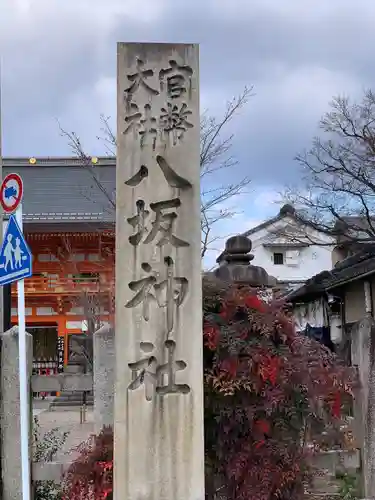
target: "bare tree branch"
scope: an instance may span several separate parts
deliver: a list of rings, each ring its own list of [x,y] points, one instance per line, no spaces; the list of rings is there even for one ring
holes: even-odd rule
[[[227,168],[237,165],[237,161],[229,154],[232,144],[233,135],[223,138],[222,133],[225,128],[232,120],[235,116],[248,101],[253,94],[253,87],[245,87],[242,93],[227,103],[226,109],[223,115],[219,120],[216,118],[208,115],[207,111],[202,115],[200,128],[201,134],[201,151],[200,155],[201,175],[202,177],[220,169]]]
[[[116,154],[117,143],[116,142],[116,137],[110,125],[110,116],[106,116],[103,114],[101,114],[100,119],[102,123],[101,131],[101,135],[96,138],[105,144],[107,151],[110,156],[115,156]]]
[[[216,184],[219,171],[227,169],[233,169],[238,166],[238,162],[231,154],[233,135],[226,135],[226,131],[229,125],[238,113],[248,102],[253,93],[253,87],[245,87],[241,94],[228,102],[223,116],[219,118],[209,116],[206,111],[201,118],[200,129],[200,155],[201,181],[208,189],[202,188],[201,197],[201,215],[202,241],[201,254],[203,258],[213,243],[220,237],[212,235],[213,226],[222,220],[232,217],[237,212],[228,208],[227,203],[241,194],[245,193],[250,180],[247,176],[233,183]],[[87,155],[76,132],[68,132],[59,125],[60,132],[67,140],[74,155],[81,160],[81,165],[87,169],[94,181],[95,186],[102,192],[109,203],[109,210],[115,210],[115,202],[112,193],[108,193],[101,182],[97,172],[98,168],[93,165],[91,157]],[[116,137],[110,125],[110,117],[101,114],[101,135],[96,138],[103,142],[109,155],[114,156],[116,151]],[[231,174],[231,178],[235,177],[235,173]]]
[[[364,92],[361,102],[356,103],[345,97],[335,97],[330,105],[330,111],[325,114],[320,123],[324,138],[315,137],[310,149],[295,157],[301,167],[303,176],[303,185],[289,187],[284,194],[285,198],[296,207],[299,220],[312,229],[322,234],[329,236],[341,246],[353,249],[364,243],[375,242],[375,94],[370,90]],[[315,245],[320,243],[312,241]]]
[[[60,134],[68,139],[68,143],[74,155],[81,160],[81,166],[87,170],[90,174],[95,184],[99,191],[103,193],[109,204],[110,209],[113,211],[115,210],[115,202],[114,198],[113,193],[109,193],[103,185],[98,176],[94,165],[90,156],[85,153],[79,138],[75,132],[69,132],[63,129],[59,123]]]

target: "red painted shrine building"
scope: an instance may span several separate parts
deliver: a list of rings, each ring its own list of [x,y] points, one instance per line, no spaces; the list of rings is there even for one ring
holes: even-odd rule
[[[63,360],[66,365],[69,359],[69,346],[72,336],[90,331],[107,322],[111,322],[114,309],[114,264],[115,242],[114,226],[115,216],[114,202],[115,188],[115,157],[92,158],[92,165],[83,165],[80,160],[72,158],[3,158],[3,177],[12,171],[20,174],[24,183],[23,219],[25,236],[33,255],[33,276],[25,280],[26,314],[26,328],[33,336],[34,360]],[[17,324],[17,287],[12,285],[12,324]]]

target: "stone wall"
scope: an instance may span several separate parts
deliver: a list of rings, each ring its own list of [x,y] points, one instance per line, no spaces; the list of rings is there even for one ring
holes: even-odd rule
[[[18,343],[18,327],[16,326],[5,332],[0,335],[1,355],[1,406],[0,410],[1,420],[1,448],[0,452],[2,467],[2,478],[3,488],[0,496],[2,500],[22,500],[21,479],[21,454],[20,431],[20,397]],[[32,336],[27,333],[26,337],[28,368],[29,377],[31,376],[32,368]]]
[[[375,497],[375,322],[369,313],[367,316],[352,327],[352,365],[358,367],[358,371],[360,386],[356,391],[354,404],[355,426],[355,438],[357,442],[361,444],[361,449],[363,470],[364,488],[365,496],[370,497]]]
[[[115,340],[114,329],[106,324],[94,334],[93,338],[94,360],[93,366],[94,384],[94,414],[95,432],[99,433],[103,426],[113,426],[114,422],[114,405],[115,361]]]
[[[352,283],[350,283],[345,286],[345,323],[350,323],[358,321],[365,317],[365,297],[364,286],[363,281],[355,281]]]

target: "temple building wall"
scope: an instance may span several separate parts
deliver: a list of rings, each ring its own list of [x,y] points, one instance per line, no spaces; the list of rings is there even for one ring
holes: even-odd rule
[[[99,232],[45,233],[41,231],[37,233],[24,233],[33,255],[33,276],[25,280],[26,314],[26,326],[34,338],[34,359],[56,360],[59,356],[58,346],[63,346],[64,366],[69,362],[69,341],[72,335],[85,333],[88,321],[93,318],[104,323],[111,323],[113,311],[114,261],[114,235],[106,233],[105,237]],[[17,284],[12,287],[12,324],[17,324]]]

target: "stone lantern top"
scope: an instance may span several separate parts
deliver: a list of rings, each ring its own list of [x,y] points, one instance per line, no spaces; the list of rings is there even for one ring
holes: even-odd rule
[[[222,255],[223,262],[214,272],[215,277],[223,281],[239,283],[254,287],[272,287],[276,282],[275,278],[269,276],[265,269],[261,267],[249,264],[255,258],[250,254],[252,247],[251,241],[247,236],[241,235],[230,237],[226,242],[225,249]]]

